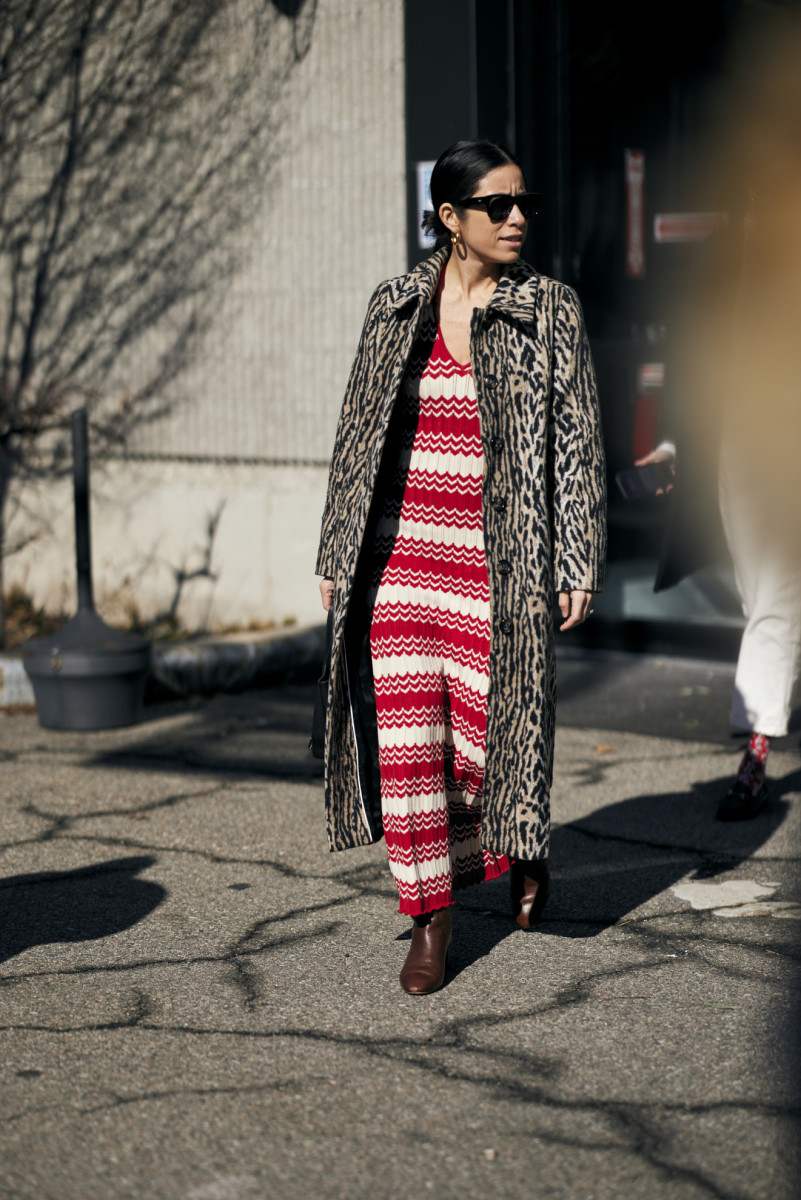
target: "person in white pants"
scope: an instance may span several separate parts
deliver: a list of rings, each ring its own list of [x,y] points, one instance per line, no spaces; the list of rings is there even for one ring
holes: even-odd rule
[[[731,713],[732,724],[752,734],[734,783],[720,803],[717,816],[726,820],[754,817],[767,801],[766,768],[770,739],[786,735],[801,657],[801,268],[801,16],[779,16],[772,33],[746,59],[728,129],[717,136],[718,156],[709,176],[728,213],[728,224],[696,255],[697,274],[674,298],[673,360],[666,371],[670,402],[668,434],[685,433],[677,458],[675,445],[663,443],[637,463],[667,462],[678,466],[675,495],[656,587],[670,586],[702,563],[704,530],[712,530],[716,483],[721,517],[747,622],[740,647]]]
[[[721,517],[735,572],[735,579],[747,621],[740,644],[730,716],[730,724],[751,734],[732,787],[721,800],[716,816],[723,821],[756,817],[767,801],[766,769],[771,738],[786,736],[801,668],[801,552],[794,546],[782,517],[769,509],[769,498],[776,499],[755,470],[760,458],[752,458],[750,466],[737,442],[724,434],[718,476]],[[667,462],[673,468],[677,452],[673,443],[663,442],[650,454],[639,460],[636,465]]]

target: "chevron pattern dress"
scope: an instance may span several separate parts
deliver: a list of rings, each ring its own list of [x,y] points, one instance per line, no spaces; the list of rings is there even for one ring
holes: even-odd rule
[[[453,904],[453,891],[501,875],[510,866],[507,857],[481,849],[481,804],[485,759],[490,637],[489,587],[482,527],[482,486],[483,456],[476,396],[470,365],[459,365],[448,352],[430,306],[405,377],[399,417],[398,458],[384,497],[375,535],[372,580],[371,652],[376,694],[382,814],[390,868],[399,892],[400,912],[414,916]]]

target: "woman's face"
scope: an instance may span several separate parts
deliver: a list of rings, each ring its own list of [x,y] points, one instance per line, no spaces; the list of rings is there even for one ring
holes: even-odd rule
[[[449,204],[440,209],[442,218],[452,233],[459,229],[466,254],[484,263],[506,264],[516,261],[520,254],[527,231],[527,222],[517,207],[513,208],[505,221],[495,225],[483,209],[464,209],[462,215],[458,216]],[[525,190],[523,174],[516,164],[506,164],[488,172],[474,188],[472,195],[476,197],[498,194],[514,195]]]

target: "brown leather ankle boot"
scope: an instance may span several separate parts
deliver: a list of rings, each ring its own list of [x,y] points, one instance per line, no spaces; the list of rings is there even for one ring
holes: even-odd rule
[[[424,995],[442,988],[447,967],[452,934],[452,909],[448,907],[434,912],[429,923],[425,925],[414,924],[411,946],[400,974],[401,987],[409,994]]]
[[[510,895],[512,914],[518,925],[524,929],[530,929],[539,919],[545,907],[550,889],[550,874],[547,860],[530,861],[514,860],[510,869]]]

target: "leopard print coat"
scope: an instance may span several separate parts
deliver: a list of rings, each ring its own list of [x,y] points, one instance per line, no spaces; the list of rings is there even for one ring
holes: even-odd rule
[[[579,302],[571,288],[538,274],[531,266],[520,261],[505,269],[487,308],[474,310],[469,339],[484,453],[483,524],[490,588],[491,636],[486,765],[482,818],[484,846],[493,852],[531,860],[547,857],[554,735],[555,683],[553,630],[555,591],[574,589],[601,591],[605,551],[605,468],[594,371]],[[355,692],[364,697],[345,642],[350,638],[349,607],[358,608],[357,568],[393,410],[424,310],[431,303],[450,248],[438,251],[409,273],[381,284],[371,299],[336,433],[316,572],[335,581],[333,647],[330,674],[325,763],[325,794],[330,848],[343,849],[372,842],[382,835],[376,773],[353,703]]]

